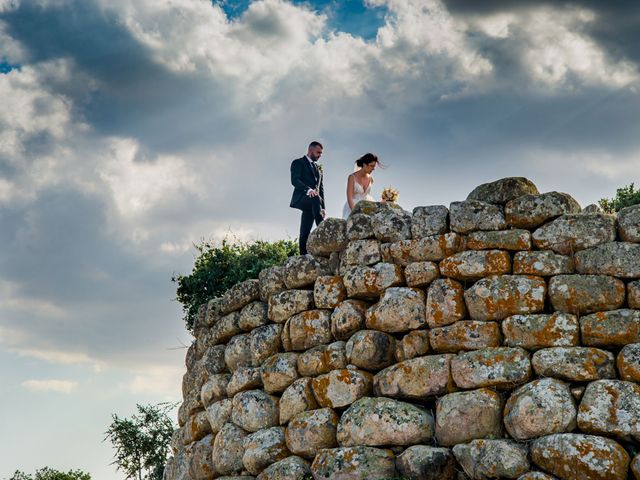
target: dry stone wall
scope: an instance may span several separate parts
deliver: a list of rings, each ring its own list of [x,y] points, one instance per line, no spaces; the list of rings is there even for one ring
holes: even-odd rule
[[[200,308],[194,341],[187,353],[179,419],[165,480],[403,479],[640,479],[640,302],[640,206],[626,208],[615,216],[599,213],[593,206],[583,211],[573,197],[559,192],[539,193],[535,185],[524,178],[507,178],[477,187],[465,200],[449,205],[416,207],[411,214],[392,204],[360,202],[347,220],[329,218],[312,233],[308,245],[309,255],[289,258],[284,265],[263,270],[257,279],[244,282]]]

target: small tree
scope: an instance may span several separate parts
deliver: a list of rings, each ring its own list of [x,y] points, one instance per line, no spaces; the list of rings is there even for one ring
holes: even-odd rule
[[[15,472],[9,480],[91,480],[91,475],[80,470],[71,470],[65,473],[48,467],[45,467],[36,471],[35,475],[30,475],[18,470]]]
[[[617,189],[615,198],[609,199],[604,198],[599,200],[598,204],[605,213],[615,213],[626,207],[638,204],[640,204],[640,190],[636,190],[633,182],[630,185]]]
[[[155,405],[136,405],[138,413],[129,418],[121,418],[112,413],[112,422],[106,432],[106,439],[110,440],[116,452],[113,464],[126,475],[126,479],[149,480],[162,480],[164,468],[169,450],[169,446],[174,429],[174,425],[168,413],[176,404],[166,403],[162,403]]]
[[[195,324],[198,307],[212,298],[220,296],[228,289],[237,283],[248,279],[257,278],[260,271],[271,266],[283,263],[288,257],[298,254],[299,250],[296,242],[288,240],[282,240],[274,242],[256,241],[252,243],[238,242],[233,243],[226,239],[219,245],[214,245],[206,242],[195,246],[198,252],[194,267],[190,275],[179,275],[172,277],[172,281],[177,283],[177,299],[183,306],[184,318],[188,330],[192,330]]]

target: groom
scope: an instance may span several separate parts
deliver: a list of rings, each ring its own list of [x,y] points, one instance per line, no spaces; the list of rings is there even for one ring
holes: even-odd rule
[[[300,255],[307,254],[306,244],[314,221],[318,226],[325,217],[325,206],[322,173],[318,167],[317,162],[323,153],[323,145],[316,141],[309,143],[307,155],[292,161],[291,168],[291,182],[294,187],[290,207],[302,210],[299,239]]]

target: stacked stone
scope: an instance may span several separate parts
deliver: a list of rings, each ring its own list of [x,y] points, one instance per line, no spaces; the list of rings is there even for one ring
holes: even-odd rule
[[[445,206],[416,207],[411,214],[394,205],[360,201],[347,221],[327,218],[311,235],[306,256],[291,257],[284,265],[263,270],[258,279],[243,282],[201,308],[194,343],[188,350],[179,423],[165,475],[166,480],[251,479],[265,480],[330,479],[598,479],[640,479],[640,457],[636,456],[640,431],[640,206],[626,208],[613,217],[590,208],[584,212],[570,195],[554,192],[540,194],[534,184],[524,178],[507,178],[477,187],[464,201]]]

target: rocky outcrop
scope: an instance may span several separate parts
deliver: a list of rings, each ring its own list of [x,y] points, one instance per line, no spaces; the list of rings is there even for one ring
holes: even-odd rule
[[[165,469],[165,480],[439,479],[444,480],[509,478],[524,480],[640,478],[640,299],[640,206],[628,207],[612,217],[592,208],[583,211],[570,195],[557,192],[542,193],[526,178],[506,178],[477,187],[465,200],[442,205],[416,207],[411,213],[392,203],[360,202],[347,220],[328,219],[309,236],[308,255],[290,257],[284,265],[271,267],[200,306],[193,345],[187,351],[178,429],[172,440],[173,455]]]

